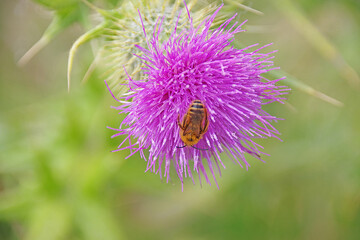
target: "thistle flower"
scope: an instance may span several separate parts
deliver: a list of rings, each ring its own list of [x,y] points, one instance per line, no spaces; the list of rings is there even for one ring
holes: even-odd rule
[[[246,168],[250,166],[245,157],[245,152],[261,160],[261,147],[253,140],[257,138],[277,137],[279,133],[270,123],[280,119],[269,114],[262,109],[263,105],[284,100],[283,94],[287,93],[288,88],[274,85],[281,79],[270,81],[260,75],[271,70],[272,62],[272,53],[259,53],[265,46],[252,50],[257,44],[241,49],[236,49],[231,46],[235,34],[244,31],[240,28],[244,24],[232,23],[236,15],[228,19],[216,29],[211,29],[212,24],[221,7],[195,28],[192,22],[188,9],[189,24],[181,30],[175,27],[167,40],[161,41],[159,36],[164,29],[164,18],[159,18],[156,22],[150,35],[143,26],[144,35],[148,47],[135,46],[142,52],[142,56],[138,56],[146,66],[142,70],[144,75],[143,79],[134,79],[128,74],[130,92],[119,101],[123,104],[116,108],[122,113],[128,114],[113,137],[124,135],[125,139],[115,151],[130,149],[132,155],[139,151],[141,157],[147,161],[147,170],[157,173],[169,180],[171,164],[174,168],[183,186],[184,177],[191,177],[194,183],[194,171],[198,174],[201,183],[201,174],[210,185],[206,164],[216,182],[214,167],[220,172],[220,165],[224,166],[220,153],[224,152],[233,160]],[[201,150],[190,147],[180,148],[176,147],[184,145],[180,137],[177,121],[178,115],[184,116],[191,102],[196,99],[200,99],[206,105],[209,115],[209,128],[195,147],[208,150]],[[144,149],[149,149],[149,155],[145,156]],[[123,145],[129,141],[129,146]]]

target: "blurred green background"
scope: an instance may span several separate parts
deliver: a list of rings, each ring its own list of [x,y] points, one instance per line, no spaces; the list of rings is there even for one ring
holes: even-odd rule
[[[275,125],[282,134],[283,143],[273,139],[259,141],[271,156],[264,156],[266,164],[247,156],[252,167],[247,171],[223,156],[226,167],[218,179],[220,190],[213,186],[193,184],[190,179],[185,180],[184,193],[174,173],[170,184],[160,181],[159,176],[149,172],[145,173],[146,163],[137,156],[125,160],[126,152],[111,153],[122,139],[109,139],[113,132],[105,126],[118,127],[122,117],[109,107],[116,104],[106,89],[99,72],[95,71],[85,85],[79,84],[93,58],[91,44],[81,46],[75,60],[71,93],[67,94],[66,71],[68,52],[72,44],[87,28],[83,21],[70,25],[23,67],[17,66],[17,61],[41,36],[51,21],[53,13],[37,3],[47,1],[1,0],[0,6],[0,240],[26,239],[30,240],[131,239],[187,239],[192,240],[215,239],[360,239],[360,96],[356,76],[349,66],[360,73],[360,4],[358,0],[300,0],[293,4],[288,0],[260,1],[245,1],[241,3],[263,12],[247,11],[236,0],[225,2],[233,10],[241,13],[240,20],[248,19],[247,32],[239,34],[237,39],[242,45],[275,42],[271,49],[279,49],[274,62],[288,73],[312,87],[342,102],[344,107],[335,106],[306,93],[294,85],[287,105],[275,104],[265,107],[271,114],[287,119]],[[92,1],[97,5],[109,8],[116,5],[115,1]],[[83,15],[93,14],[90,10],[82,10]]]

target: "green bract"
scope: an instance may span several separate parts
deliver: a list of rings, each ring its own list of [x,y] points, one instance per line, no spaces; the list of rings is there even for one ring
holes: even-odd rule
[[[103,77],[110,85],[113,90],[120,95],[127,91],[128,87],[123,85],[127,78],[123,67],[125,67],[129,75],[138,79],[142,77],[140,71],[142,64],[140,60],[135,55],[141,56],[142,52],[135,48],[135,45],[146,47],[146,38],[143,31],[152,32],[156,22],[160,16],[164,18],[163,30],[159,36],[160,40],[166,39],[170,34],[170,31],[173,30],[180,12],[178,27],[181,30],[185,24],[190,24],[188,15],[186,11],[179,11],[183,1],[179,0],[174,2],[157,0],[153,1],[147,1],[133,0],[122,4],[118,9],[112,10],[106,10],[100,9],[90,4],[88,5],[95,9],[102,17],[102,22],[94,28],[83,35],[74,43],[70,52],[68,64],[68,83],[70,88],[70,76],[73,63],[74,55],[79,46],[86,42],[95,38],[101,38],[102,43],[94,60],[94,64],[100,64],[104,69],[104,73]],[[203,17],[214,11],[216,5],[211,4],[199,10],[192,12],[193,24],[196,26]],[[189,10],[193,9],[196,1],[187,2]],[[143,27],[139,17],[138,10],[143,14]],[[91,72],[92,67],[88,68]]]

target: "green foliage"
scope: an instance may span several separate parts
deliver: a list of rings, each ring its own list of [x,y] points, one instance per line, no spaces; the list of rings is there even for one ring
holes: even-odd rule
[[[220,191],[214,186],[199,186],[198,181],[194,187],[190,179],[186,179],[183,193],[174,173],[169,185],[151,172],[144,173],[146,163],[137,155],[125,160],[129,152],[125,151],[111,153],[119,143],[121,139],[110,139],[113,132],[105,126],[117,128],[124,117],[109,107],[116,104],[103,84],[102,73],[97,70],[90,74],[88,83],[80,86],[78,81],[73,81],[72,90],[67,94],[66,77],[67,51],[77,37],[84,33],[84,29],[72,28],[72,31],[63,31],[74,23],[89,19],[90,9],[80,1],[36,1],[53,10],[55,18],[46,32],[54,42],[23,68],[19,68],[13,60],[14,53],[28,36],[24,35],[24,27],[36,32],[37,26],[26,22],[18,22],[13,14],[16,7],[15,1],[0,1],[0,9],[5,9],[0,21],[3,26],[12,23],[11,27],[2,29],[0,74],[0,240],[10,240],[151,239],[354,239],[360,239],[360,161],[360,129],[359,92],[348,84],[331,61],[314,48],[317,44],[294,28],[294,23],[279,5],[256,1],[250,6],[265,13],[261,16],[250,13],[242,15],[239,20],[249,19],[249,32],[239,34],[235,44],[276,43],[268,50],[279,49],[275,59],[277,66],[289,73],[286,82],[293,90],[286,105],[270,105],[266,110],[286,119],[276,125],[282,133],[283,143],[275,140],[258,141],[271,156],[265,156],[266,165],[249,157],[251,168],[247,171],[224,157],[226,168],[219,179]],[[358,44],[360,40],[360,28],[356,1],[331,1],[327,2],[302,0],[296,7],[302,15],[320,33],[355,72],[359,72]],[[73,78],[80,79],[85,73],[93,58],[91,46],[85,45],[79,51],[77,58],[78,63],[73,72]],[[251,27],[264,25],[268,24],[267,31],[253,33]],[[102,1],[107,6],[115,6],[120,1]],[[326,97],[313,89],[318,89],[342,102]],[[280,70],[268,78],[284,75]],[[331,102],[331,104],[309,96],[309,94]],[[34,24],[38,13],[33,12]],[[234,7],[234,11],[244,11]]]
[[[39,4],[49,8],[53,10],[61,10],[73,7],[75,5],[80,1],[76,0],[32,0],[35,2]]]

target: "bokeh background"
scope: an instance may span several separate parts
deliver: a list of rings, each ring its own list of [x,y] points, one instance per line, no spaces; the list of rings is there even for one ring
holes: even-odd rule
[[[117,127],[122,119],[110,106],[116,104],[108,92],[96,69],[85,84],[79,84],[92,61],[95,42],[80,47],[75,59],[71,92],[67,94],[66,75],[67,57],[71,45],[86,29],[86,24],[80,21],[67,27],[25,65],[19,67],[18,60],[41,36],[55,14],[39,0],[1,0],[0,5],[0,240],[35,240],[164,239],[187,239],[192,240],[215,239],[360,239],[360,93],[356,72],[360,73],[360,2],[356,0],[321,0],[225,1],[233,12],[240,12],[240,19],[249,19],[246,32],[238,35],[237,43],[242,45],[274,43],[271,49],[279,49],[274,62],[291,77],[287,84],[293,88],[286,105],[274,104],[265,107],[271,114],[287,119],[276,124],[282,135],[283,142],[273,139],[259,141],[271,156],[264,156],[265,164],[247,155],[252,167],[247,171],[223,156],[226,166],[218,180],[220,190],[214,185],[193,185],[190,179],[185,182],[184,193],[174,173],[171,182],[167,184],[150,172],[144,173],[146,164],[138,155],[125,160],[127,152],[110,153],[119,143],[121,139],[109,139],[113,132],[105,126]],[[118,1],[93,1],[96,5],[108,8],[116,6]],[[332,100],[332,104],[312,89],[320,91],[340,101],[344,105]],[[248,11],[235,3],[240,3],[262,12]],[[80,12],[86,16],[94,13],[89,9]]]

